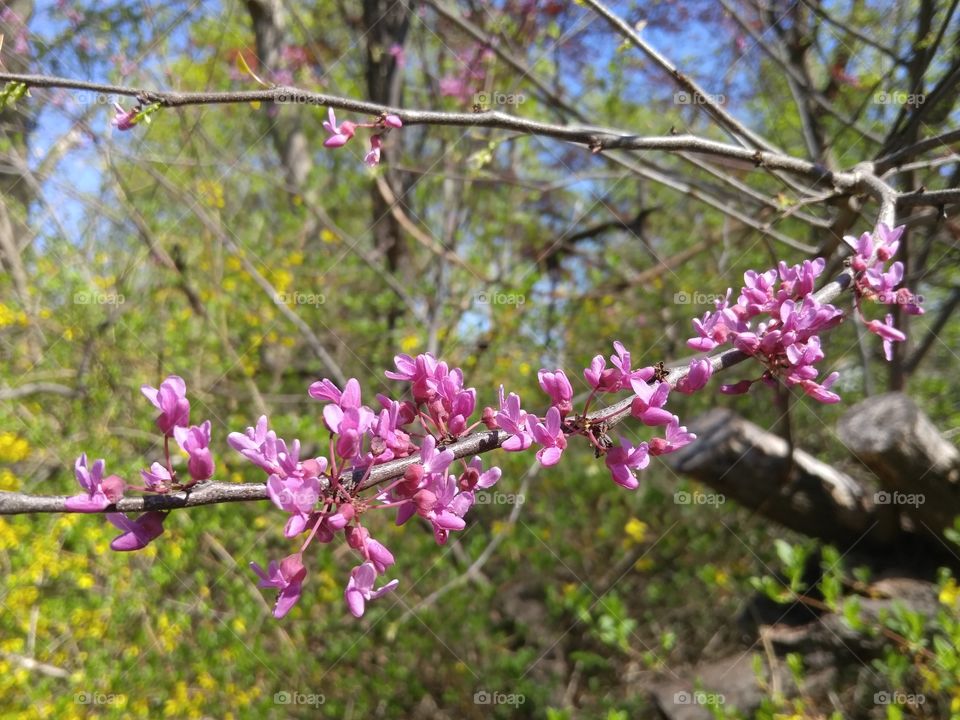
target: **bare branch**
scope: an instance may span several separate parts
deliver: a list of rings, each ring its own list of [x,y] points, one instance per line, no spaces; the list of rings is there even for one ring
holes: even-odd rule
[[[719,105],[700,85],[683,73],[669,60],[643,39],[637,31],[598,0],[584,0],[585,4],[589,5],[623,36],[668,74],[682,88],[700,99],[702,105],[710,110],[720,125],[735,137],[745,141],[744,145],[761,149],[775,153],[779,152],[778,148],[745,126]]]
[[[36,383],[29,383],[13,388],[0,389],[0,401],[11,400],[36,394],[54,394],[72,398],[78,392],[72,388],[57,383],[39,382]]]

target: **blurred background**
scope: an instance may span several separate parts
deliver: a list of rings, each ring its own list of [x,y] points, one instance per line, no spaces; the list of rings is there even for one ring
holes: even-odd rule
[[[162,538],[139,553],[115,554],[107,548],[116,531],[98,516],[11,516],[0,519],[0,709],[5,717],[688,718],[960,717],[957,529],[953,525],[957,465],[958,230],[949,208],[904,208],[906,284],[924,297],[925,316],[896,318],[911,338],[886,364],[878,340],[849,321],[826,337],[823,371],[839,371],[837,407],[761,387],[734,399],[709,390],[670,401],[685,423],[712,429],[708,447],[680,460],[651,463],[635,493],[617,487],[585,443],[574,443],[560,467],[536,471],[532,455],[494,454],[504,473],[493,501],[474,507],[465,530],[443,548],[423,523],[397,528],[386,518],[373,532],[397,555],[398,590],[356,621],[346,610],[342,593],[353,560],[345,546],[310,553],[303,599],[282,622],[271,618],[272,591],[260,591],[247,564],[286,556],[285,515],[268,503],[232,504],[172,512]],[[536,404],[538,368],[566,367],[578,393],[587,388],[579,370],[619,338],[642,365],[689,359],[690,319],[707,311],[747,271],[822,255],[839,268],[838,239],[872,229],[877,205],[782,175],[688,153],[605,152],[504,131],[416,125],[389,133],[378,168],[364,166],[366,135],[335,151],[324,149],[326,109],[303,105],[241,104],[162,110],[127,132],[111,128],[116,97],[85,91],[35,89],[0,115],[0,491],[73,494],[73,460],[83,451],[130,481],[163,453],[141,388],[174,373],[186,378],[195,421],[211,419],[218,480],[261,482],[263,474],[227,446],[226,437],[267,413],[278,434],[322,454],[328,437],[306,387],[316,379],[357,377],[371,395],[398,391],[383,375],[396,353],[432,352],[463,369],[482,406],[495,404],[500,383]],[[193,91],[258,88],[244,64],[263,80],[411,109],[496,110],[551,122],[610,126],[645,136],[688,132],[727,141],[704,108],[584,3],[542,1],[248,2],[0,2],[1,68],[154,89]],[[840,171],[956,127],[960,29],[953,2],[613,2],[610,6],[740,120],[786,152]],[[923,434],[928,452],[872,459],[850,449],[861,414],[837,425],[856,403],[890,392],[906,420],[888,435]],[[886,177],[898,189],[958,187],[956,140],[936,145]],[[886,504],[879,492],[907,492],[924,477],[946,483],[936,520]],[[863,495],[843,514],[817,489],[848,482],[787,457],[783,437],[840,473]],[[725,374],[722,383],[755,376],[743,366]],[[618,429],[634,442],[646,436],[634,427]],[[768,448],[742,463],[744,447]]]

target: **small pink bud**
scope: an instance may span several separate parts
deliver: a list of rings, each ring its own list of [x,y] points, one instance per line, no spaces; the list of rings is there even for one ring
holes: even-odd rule
[[[417,513],[424,516],[427,514],[436,506],[437,498],[435,494],[429,490],[421,489],[415,495],[413,499],[417,507]]]
[[[349,546],[354,549],[362,549],[364,546],[369,536],[369,532],[365,528],[353,526],[345,530],[346,539]]]
[[[102,480],[101,486],[104,494],[113,504],[122,498],[125,487],[125,483],[123,479],[116,475],[111,475]]]
[[[458,483],[459,490],[466,491],[473,490],[479,480],[480,474],[476,468],[472,467],[468,467],[459,478]]]

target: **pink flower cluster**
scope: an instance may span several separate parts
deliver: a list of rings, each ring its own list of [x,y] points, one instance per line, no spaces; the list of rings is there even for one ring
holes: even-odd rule
[[[332,543],[339,536],[358,557],[343,592],[348,611],[360,618],[369,603],[393,591],[400,581],[383,579],[396,562],[393,553],[372,535],[363,520],[370,510],[394,511],[397,526],[419,516],[432,530],[437,544],[447,544],[451,533],[464,530],[478,494],[495,486],[502,475],[498,467],[484,467],[480,457],[457,457],[454,444],[481,424],[494,433],[490,438],[509,453],[534,449],[542,467],[556,466],[564,457],[571,437],[581,435],[604,461],[615,483],[630,490],[639,487],[637,472],[649,466],[650,457],[676,451],[696,439],[667,406],[674,392],[689,394],[704,388],[713,374],[715,358],[697,357],[681,372],[668,373],[663,365],[635,367],[629,350],[617,340],[611,356],[596,355],[581,373],[590,391],[578,412],[574,408],[574,389],[564,369],[540,369],[537,379],[550,404],[542,416],[523,408],[519,395],[499,387],[499,406],[478,410],[476,389],[464,385],[464,372],[428,354],[396,356],[386,378],[403,383],[402,400],[376,394],[372,407],[364,403],[360,382],[351,378],[341,387],[326,378],[309,385],[309,396],[322,403],[322,418],[330,437],[323,455],[304,457],[299,440],[286,441],[270,429],[265,415],[251,428],[228,435],[229,445],[266,474],[266,495],[287,517],[284,533],[287,538],[306,536],[297,551],[263,568],[251,562],[261,586],[279,591],[273,614],[280,619],[298,603],[307,575],[303,556],[313,542]],[[826,263],[819,259],[760,272],[748,271],[736,302],[729,291],[712,312],[692,321],[698,335],[687,342],[692,348],[707,352],[728,344],[763,364],[762,381],[796,386],[823,403],[840,400],[830,389],[837,373],[820,380],[816,364],[824,358],[819,334],[842,321],[842,312],[832,305],[818,302],[813,289]],[[143,386],[142,392],[160,412],[155,421],[164,438],[166,463],[155,462],[142,472],[144,492],[163,493],[186,489],[213,476],[214,465],[210,450],[210,422],[190,426],[190,407],[183,379],[171,375],[157,388]],[[918,298],[898,287],[903,275],[899,262],[887,268],[903,232],[882,227],[852,243],[857,254],[851,259],[858,310],[863,299],[902,303],[909,312],[920,312]],[[76,460],[76,477],[85,493],[66,499],[67,510],[99,513],[120,500],[127,486],[119,476],[106,476],[103,459],[89,465],[85,454]],[[107,516],[124,533],[111,544],[116,551],[140,549],[163,532],[164,512],[152,511],[133,519],[119,512]],[[628,413],[646,427],[663,428],[662,435],[636,442],[623,437],[615,444],[607,430]],[[186,455],[190,481],[180,483],[170,461],[169,442],[172,437]],[[328,130],[341,137],[333,145],[347,143],[357,126],[345,122],[337,126],[332,112]],[[588,412],[595,399],[617,393],[632,395],[612,408]],[[867,325],[888,343],[903,337],[888,323]],[[403,474],[376,475],[378,466],[405,458]],[[720,387],[727,393],[746,392],[756,379]]]
[[[849,236],[843,238],[855,253],[849,264],[856,273],[854,287],[857,311],[869,331],[882,338],[885,357],[888,361],[892,359],[892,342],[903,342],[906,338],[903,332],[893,326],[893,315],[888,313],[883,321],[865,319],[862,310],[862,301],[865,299],[888,305],[900,305],[906,313],[918,315],[923,313],[919,298],[906,288],[898,288],[903,279],[904,272],[903,263],[898,261],[887,267],[889,262],[897,252],[905,226],[892,229],[881,222],[874,233],[863,233],[859,239]]]
[[[568,417],[572,411],[573,388],[564,371],[539,370],[538,378],[541,389],[549,396],[552,404],[543,419],[522,409],[519,396],[500,389],[500,409],[487,408],[483,415],[486,426],[509,433],[509,438],[500,446],[507,451],[522,451],[539,444],[536,457],[545,468],[560,462],[569,435],[584,435],[594,447],[598,455],[603,455],[613,480],[618,484],[629,489],[636,489],[639,485],[634,471],[647,467],[649,456],[673,452],[696,438],[679,424],[679,418],[664,408],[670,389],[666,382],[657,378],[658,372],[654,366],[632,369],[631,355],[620,341],[615,341],[609,368],[603,355],[596,355],[582,374],[592,391],[585,403],[583,413],[574,418]],[[648,426],[666,426],[666,436],[636,445],[621,437],[621,445],[611,448],[612,442],[606,435],[603,413],[587,418],[587,409],[598,394],[632,390],[635,396],[631,405],[631,415]],[[704,386],[713,370],[707,361],[705,372],[702,363],[695,364],[685,378],[688,393]]]
[[[322,123],[329,136],[323,144],[328,148],[338,148],[347,144],[354,136],[358,128],[369,128],[377,130],[370,138],[370,149],[364,157],[364,162],[372,168],[380,163],[384,135],[391,129],[400,129],[403,125],[401,118],[393,114],[383,114],[375,123],[355,123],[351,121],[344,121],[338,124],[333,108],[328,108],[328,120]]]
[[[329,456],[300,460],[300,441],[287,443],[268,428],[265,417],[244,433],[231,433],[229,444],[268,474],[267,493],[276,506],[290,515],[284,531],[288,538],[305,533],[309,534],[298,552],[266,570],[254,565],[263,586],[280,589],[274,615],[281,618],[298,600],[305,575],[301,556],[314,540],[328,544],[341,532],[348,546],[360,555],[360,563],[352,571],[344,594],[349,610],[358,617],[364,613],[367,603],[393,590],[399,583],[395,579],[375,589],[376,579],[385,574],[395,562],[393,554],[364,527],[361,517],[370,510],[396,509],[396,524],[402,524],[417,514],[432,525],[437,543],[446,543],[450,532],[465,528],[463,517],[474,502],[473,490],[490,488],[501,476],[498,468],[483,469],[480,457],[464,463],[459,475],[448,472],[454,460],[452,451],[439,449],[437,443],[453,441],[470,430],[467,424],[476,407],[476,390],[463,387],[463,372],[425,354],[414,358],[402,354],[395,359],[396,369],[386,376],[409,383],[412,400],[398,401],[378,394],[379,412],[363,404],[360,383],[351,378],[342,389],[326,378],[310,385],[309,396],[324,403],[323,420],[330,433]],[[378,464],[415,455],[420,461],[409,466],[404,475],[369,498],[361,496],[364,481]],[[424,437],[418,447],[410,438],[415,435]]]
[[[190,404],[186,397],[186,387],[183,379],[177,376],[168,376],[157,389],[145,384],[140,390],[160,412],[155,421],[164,438],[166,465],[154,461],[150,469],[141,471],[145,487],[128,486],[117,474],[104,477],[105,462],[102,458],[89,467],[85,452],[75,462],[75,476],[84,493],[65,499],[65,509],[75,512],[94,513],[103,511],[120,500],[128,487],[160,494],[188,488],[213,476],[215,465],[209,448],[210,442],[211,424],[209,420],[199,425],[189,425]],[[159,511],[149,511],[133,519],[122,513],[106,513],[107,520],[124,532],[112,541],[111,548],[117,551],[140,550],[163,532],[163,524],[166,514]],[[169,450],[169,441],[172,436],[188,458],[187,470],[191,478],[188,483],[180,483],[172,466]]]
[[[398,400],[377,394],[378,411],[364,404],[359,381],[350,378],[342,389],[329,379],[318,380],[309,387],[309,395],[324,404],[321,416],[330,434],[328,456],[301,460],[299,441],[286,442],[268,428],[265,416],[244,433],[231,433],[229,444],[268,474],[267,493],[275,505],[288,514],[286,536],[308,535],[297,553],[265,569],[253,564],[263,586],[280,590],[274,614],[281,618],[299,598],[306,575],[302,556],[312,542],[331,543],[340,533],[349,547],[360,555],[360,563],[352,569],[344,596],[349,610],[359,618],[369,603],[396,588],[397,579],[376,585],[395,563],[394,555],[370,534],[362,519],[368,511],[394,509],[398,526],[417,516],[429,524],[439,545],[448,542],[450,533],[463,530],[477,493],[490,489],[501,479],[499,467],[484,467],[480,457],[458,460],[448,445],[472,431],[481,420],[488,428],[509,434],[501,446],[508,451],[526,450],[537,444],[537,458],[546,468],[560,462],[570,435],[583,435],[604,455],[615,482],[634,489],[639,485],[633,472],[648,465],[649,456],[673,451],[694,439],[673,415],[662,409],[670,387],[655,379],[654,367],[631,370],[629,353],[617,342],[613,374],[603,372],[603,358],[596,359],[585,374],[604,378],[602,387],[612,390],[641,389],[634,415],[651,425],[667,425],[666,436],[634,446],[625,440],[613,450],[598,420],[591,426],[584,414],[573,417],[573,389],[563,370],[540,370],[538,381],[552,403],[543,417],[522,410],[519,396],[500,389],[500,409],[484,408],[480,421],[473,420],[477,409],[476,389],[465,386],[463,372],[427,354],[395,356],[395,369],[385,373],[387,378],[406,384],[408,399]],[[414,459],[402,475],[365,497],[366,482],[377,465],[400,458]]]
[[[767,368],[760,378],[722,386],[721,391],[730,394],[746,393],[757,379],[772,385],[781,380],[789,386],[799,386],[808,395],[821,402],[836,403],[841,398],[829,389],[840,375],[836,371],[819,381],[815,364],[824,358],[819,334],[843,321],[843,313],[833,305],[818,302],[814,294],[816,278],[823,272],[826,263],[821,257],[791,267],[782,262],[775,268],[762,273],[747,271],[744,276],[745,284],[734,304],[730,303],[731,289],[723,300],[716,301],[716,310],[692,321],[698,336],[687,341],[694,350],[709,351],[727,343],[760,361]],[[897,251],[904,228],[891,229],[881,223],[874,233],[865,233],[858,239],[844,238],[856,253],[849,263],[855,272],[854,287],[858,312],[862,319],[861,302],[865,298],[887,304],[900,303],[908,313],[920,314],[919,299],[905,288],[896,289],[903,278],[903,263],[897,262],[887,269],[887,264]],[[882,338],[886,358],[891,359],[891,342],[905,340],[904,334],[893,326],[893,317],[889,313],[884,322],[863,319],[868,329]]]
[[[825,260],[818,258],[791,267],[782,261],[777,268],[761,273],[751,270],[744,274],[745,283],[735,303],[730,303],[731,289],[724,299],[716,301],[716,310],[692,321],[698,336],[689,340],[687,345],[696,350],[709,351],[727,343],[760,361],[766,369],[760,379],[769,384],[782,380],[789,386],[799,385],[805,393],[824,403],[839,402],[839,396],[829,390],[839,374],[833,373],[819,383],[815,364],[823,359],[819,333],[835,326],[843,320],[843,313],[833,305],[819,303],[814,296],[815,280],[825,269]],[[721,391],[730,394],[745,393],[756,380],[747,380],[734,384],[721,386]]]
[[[494,51],[485,45],[476,44],[463,51],[455,53],[455,59],[459,64],[458,72],[441,77],[438,84],[441,95],[456,98],[462,101],[467,101],[473,98],[478,89],[483,89],[491,61],[495,58]]]

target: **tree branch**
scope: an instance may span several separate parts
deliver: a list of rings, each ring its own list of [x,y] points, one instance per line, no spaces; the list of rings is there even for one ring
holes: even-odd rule
[[[760,167],[785,171],[811,179],[819,183],[831,183],[840,189],[849,189],[857,182],[853,173],[832,173],[815,163],[770,150],[756,150],[711,140],[692,135],[642,136],[611,128],[588,126],[560,125],[518,117],[497,111],[465,113],[405,109],[284,86],[247,91],[191,92],[157,91],[49,76],[7,73],[0,73],[0,81],[21,82],[32,88],[62,88],[133,97],[143,104],[156,103],[168,108],[218,104],[241,104],[253,102],[273,102],[279,104],[297,104],[335,108],[378,117],[387,114],[397,115],[407,125],[423,125],[496,128],[524,134],[548,137],[588,147],[596,153],[606,149],[688,151],[734,159]]]
[[[152,510],[168,510],[220,503],[264,500],[268,498],[265,483],[240,483],[204,482],[184,492],[124,498],[101,512],[136,512]],[[415,455],[374,466],[368,473],[363,467],[344,473],[339,480],[358,492],[401,477],[408,467],[419,462],[419,456]],[[0,492],[0,515],[74,512],[65,509],[66,496],[41,496],[12,492]],[[498,449],[511,435],[502,430],[492,430],[469,435],[445,446],[458,460]],[[608,407],[593,411],[586,416],[592,420],[605,420],[611,427],[630,417],[633,394]],[[829,302],[850,286],[853,278],[852,270],[846,269],[814,295],[819,303]],[[715,373],[736,365],[751,357],[739,350],[731,349],[708,357]],[[688,374],[688,365],[669,371],[665,381],[672,387]]]

